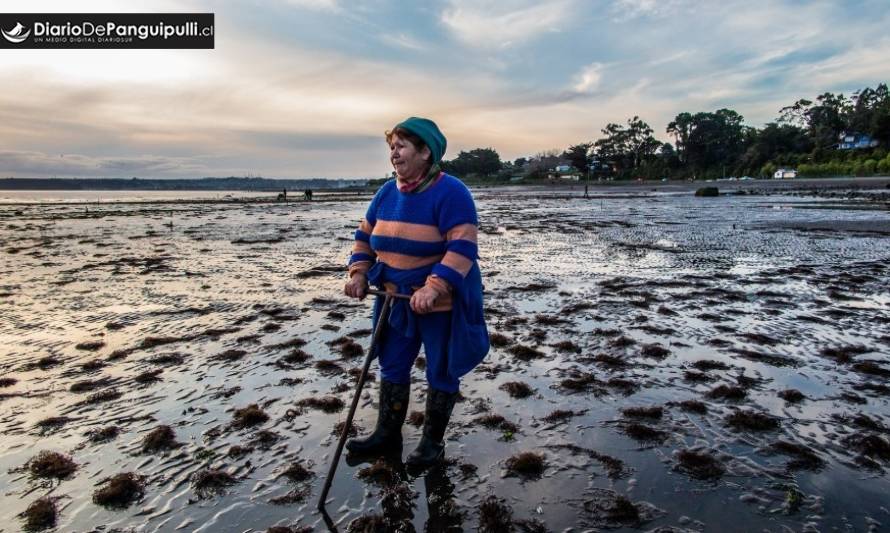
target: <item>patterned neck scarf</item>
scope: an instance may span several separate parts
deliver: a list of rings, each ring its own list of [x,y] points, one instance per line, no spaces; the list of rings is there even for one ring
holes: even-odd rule
[[[412,182],[406,182],[397,178],[397,185],[400,192],[405,193],[419,193],[427,189],[436,182],[441,173],[441,170],[438,164],[433,164],[425,176]]]

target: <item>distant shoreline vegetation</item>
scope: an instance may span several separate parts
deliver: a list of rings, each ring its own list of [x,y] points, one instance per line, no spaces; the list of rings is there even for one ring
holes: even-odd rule
[[[731,109],[719,109],[713,112],[680,112],[666,127],[665,132],[674,139],[674,143],[663,143],[653,136],[654,130],[638,116],[628,119],[625,124],[607,123],[599,140],[572,145],[562,151],[552,150],[503,162],[493,148],[480,148],[460,152],[454,159],[442,162],[443,170],[473,182],[494,182],[515,180],[538,181],[569,179],[657,180],[664,179],[715,179],[723,177],[772,177],[778,169],[796,169],[799,177],[827,177],[889,175],[890,169],[890,93],[885,82],[874,88],[861,89],[848,96],[826,92],[812,100],[802,99],[780,110],[777,119],[760,128],[745,125],[743,116]]]
[[[0,178],[0,190],[72,190],[141,191],[237,191],[280,192],[284,189],[299,191],[306,189],[340,189],[366,186],[369,180],[325,179],[275,179],[256,177],[247,178],[237,177],[215,178],[208,177],[195,179],[87,178]]]

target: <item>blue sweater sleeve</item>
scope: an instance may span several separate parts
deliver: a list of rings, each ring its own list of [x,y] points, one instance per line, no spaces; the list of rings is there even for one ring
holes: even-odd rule
[[[354,245],[347,264],[350,276],[357,271],[366,272],[373,264],[376,260],[376,255],[370,246],[370,237],[377,220],[377,210],[382,198],[386,195],[388,188],[391,188],[392,181],[386,183],[380,188],[372,199],[367,209],[364,217],[354,235]]]
[[[474,201],[470,192],[466,186],[455,178],[453,184],[443,197],[439,211],[438,222],[439,232],[446,237],[446,252],[442,260],[433,267],[432,274],[444,279],[453,287],[460,287],[473,264],[478,257],[477,234],[478,219]]]

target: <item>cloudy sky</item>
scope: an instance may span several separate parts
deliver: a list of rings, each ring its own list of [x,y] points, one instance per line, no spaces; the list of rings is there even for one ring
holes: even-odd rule
[[[774,119],[783,105],[827,91],[844,93],[890,80],[890,11],[885,0],[806,1],[802,0],[446,0],[414,3],[401,0],[127,1],[31,1],[4,1],[3,12],[215,12],[217,47],[213,50],[2,50],[0,60],[0,177],[96,176],[101,177],[193,177],[255,174],[270,177],[380,177],[389,170],[382,132],[410,114],[436,119],[449,139],[448,159],[462,149],[491,146],[506,160],[597,138],[603,125],[639,115],[666,141],[665,126],[677,113],[732,107],[756,127]]]

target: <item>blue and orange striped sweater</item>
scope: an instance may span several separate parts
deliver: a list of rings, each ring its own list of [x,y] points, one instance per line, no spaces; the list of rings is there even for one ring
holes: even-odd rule
[[[478,257],[477,238],[478,221],[474,202],[471,193],[459,179],[443,173],[433,185],[419,193],[404,193],[399,191],[395,179],[386,182],[375,195],[355,234],[355,242],[349,262],[349,276],[357,272],[366,273],[376,261],[384,262],[389,268],[404,270],[433,266],[425,282],[440,294],[433,309],[439,311],[451,309],[451,288],[460,286]]]

